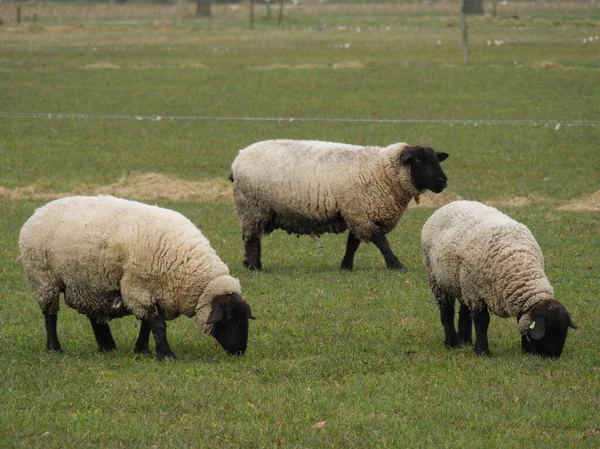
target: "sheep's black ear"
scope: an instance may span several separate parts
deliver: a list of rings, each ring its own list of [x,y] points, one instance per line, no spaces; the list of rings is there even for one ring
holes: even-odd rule
[[[222,320],[224,315],[224,306],[222,305],[213,305],[213,308],[206,322],[206,324],[214,324]]]
[[[572,320],[571,316],[569,314],[569,327],[573,329],[577,329],[577,327]]]
[[[436,156],[437,156],[439,162],[441,162],[445,160],[449,157],[449,155],[448,153],[440,152],[436,152]]]
[[[400,157],[401,161],[405,164],[409,163],[411,159],[415,157],[413,150],[414,147],[406,147],[401,153]]]
[[[531,319],[532,317],[532,322],[529,327],[529,335],[531,339],[535,340],[539,340],[543,338],[545,334],[546,320],[544,315],[539,311],[537,311],[532,314]]]

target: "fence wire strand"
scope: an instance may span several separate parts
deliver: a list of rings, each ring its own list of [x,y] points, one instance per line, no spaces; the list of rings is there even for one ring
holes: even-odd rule
[[[171,121],[246,121],[269,122],[325,122],[348,123],[379,123],[402,124],[435,124],[458,125],[515,125],[552,126],[558,129],[562,126],[586,126],[593,127],[600,126],[600,121],[588,120],[507,120],[485,119],[373,119],[351,118],[322,118],[300,117],[234,117],[212,116],[176,115],[115,115],[93,114],[59,113],[22,113],[0,112],[0,118],[15,119],[73,119],[106,120]]]

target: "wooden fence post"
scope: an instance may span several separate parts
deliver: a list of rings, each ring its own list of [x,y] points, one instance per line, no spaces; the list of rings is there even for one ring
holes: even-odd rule
[[[463,12],[461,12],[460,17],[460,24],[462,39],[463,53],[466,66],[469,62],[469,49],[468,40],[467,23],[466,14]]]
[[[277,21],[277,26],[280,26],[281,22],[282,22],[284,5],[284,0],[280,0],[280,6]]]

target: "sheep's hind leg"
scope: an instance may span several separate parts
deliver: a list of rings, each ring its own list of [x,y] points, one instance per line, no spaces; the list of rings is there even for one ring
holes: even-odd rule
[[[45,316],[45,324],[47,336],[47,349],[51,351],[58,352],[63,352],[57,336],[57,314],[52,314],[48,313],[43,316]]]
[[[452,348],[458,346],[458,340],[454,322],[455,311],[454,300],[444,294],[436,295],[436,297],[440,313],[441,322],[444,328],[445,336],[444,342],[445,346]]]
[[[151,354],[149,346],[149,338],[151,330],[149,323],[145,320],[141,320],[140,331],[137,340],[135,344],[134,351],[136,353],[147,354]]]
[[[351,271],[353,267],[354,256],[361,242],[354,234],[350,231],[348,235],[346,251],[341,264],[341,269]]]
[[[245,267],[251,270],[262,271],[261,256],[261,240],[259,236],[254,235],[247,238],[244,238],[245,256],[243,263],[244,267]]]
[[[471,314],[475,329],[475,344],[473,350],[477,355],[488,355],[490,354],[488,342],[488,337],[487,333],[490,320],[489,313],[487,307],[483,306],[480,310],[474,310]]]
[[[90,322],[100,351],[106,352],[116,349],[116,344],[110,330],[108,323],[100,323],[93,317],[89,317]]]
[[[163,310],[157,307],[157,312],[155,315],[148,319],[150,329],[151,329],[155,339],[156,345],[156,355],[159,360],[168,359],[176,359],[175,355],[171,350],[168,343],[167,338],[165,314]]]
[[[377,233],[372,236],[373,243],[377,246],[384,258],[386,265],[389,270],[398,270],[402,272],[407,272],[408,270],[399,260],[393,252],[390,247],[389,242],[385,234]]]
[[[459,309],[458,330],[458,345],[472,344],[472,321],[471,314],[469,309],[465,304],[461,304]]]

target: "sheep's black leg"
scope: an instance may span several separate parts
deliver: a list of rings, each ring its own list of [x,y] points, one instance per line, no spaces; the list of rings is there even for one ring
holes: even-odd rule
[[[254,235],[244,240],[245,252],[245,259],[243,262],[244,267],[253,270],[262,271],[261,256],[261,241],[259,236]]]
[[[452,348],[458,346],[458,341],[454,323],[454,318],[455,312],[454,301],[444,297],[443,301],[438,301],[439,308],[441,321],[444,328],[445,333],[445,337],[444,344],[448,347]]]
[[[347,241],[347,245],[345,254],[341,263],[341,269],[351,271],[353,268],[354,255],[359,246],[361,242],[352,232],[349,232]]]
[[[166,358],[173,359],[177,358],[171,350],[168,343],[167,338],[165,314],[163,310],[157,307],[157,313],[148,320],[150,328],[153,332],[156,344],[156,354],[158,359],[162,360]]]
[[[385,260],[387,268],[390,270],[398,270],[403,272],[407,272],[408,270],[399,260],[396,256],[392,251],[390,247],[389,242],[385,234],[378,233],[373,235],[372,240],[377,247],[379,249]]]
[[[149,346],[149,338],[151,330],[149,323],[145,320],[141,320],[141,324],[139,334],[137,340],[135,344],[134,351],[136,353],[150,354],[151,352]]]
[[[459,309],[458,330],[458,344],[461,345],[468,344],[472,343],[472,321],[471,314],[469,309],[465,304],[461,304]]]
[[[51,351],[62,352],[62,349],[57,336],[57,314],[45,314],[45,324],[47,336],[47,349]]]
[[[487,333],[490,320],[489,313],[487,307],[483,306],[480,310],[474,310],[471,314],[475,329],[475,344],[473,350],[478,355],[488,355],[490,354],[488,342],[488,337]]]
[[[105,323],[98,323],[95,318],[89,317],[90,322],[100,351],[110,351],[116,349],[116,344],[110,330],[109,324]]]

